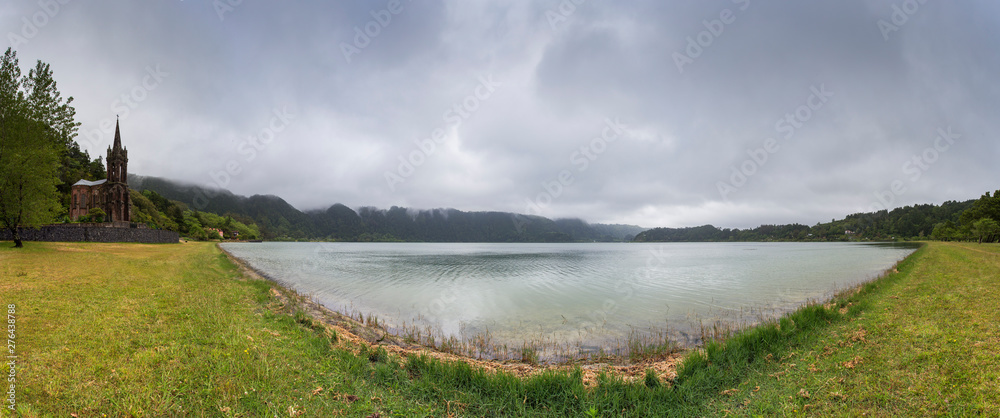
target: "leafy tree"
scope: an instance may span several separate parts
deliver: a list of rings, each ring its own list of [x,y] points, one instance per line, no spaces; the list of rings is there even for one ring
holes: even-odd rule
[[[178,225],[172,218],[167,216],[158,210],[156,205],[148,198],[146,193],[140,193],[133,189],[130,189],[132,208],[132,221],[139,223],[144,223],[151,228],[158,229],[164,229],[174,231],[178,231]]]
[[[958,232],[953,221],[948,221],[936,224],[931,235],[931,239],[945,241],[949,241],[958,238]]]
[[[993,242],[1000,233],[1000,223],[990,218],[983,218],[973,223],[972,230],[973,235],[978,238],[978,243],[987,242]]]
[[[30,118],[44,126],[56,146],[59,157],[59,162],[57,190],[59,191],[62,206],[68,210],[71,196],[71,185],[81,178],[92,180],[102,179],[107,174],[99,158],[91,162],[88,152],[82,150],[74,140],[80,123],[75,121],[75,108],[71,106],[74,99],[71,97],[63,99],[58,89],[50,65],[39,60],[22,83],[26,93],[25,99]]]
[[[997,190],[992,196],[988,191],[979,199],[973,202],[971,207],[960,215],[960,220],[962,223],[970,226],[975,222],[984,218],[988,218],[1000,223],[1000,190]]]
[[[60,211],[57,188],[60,149],[75,135],[76,123],[72,121],[73,109],[68,105],[71,100],[65,102],[60,98],[48,66],[40,62],[26,77],[22,77],[16,53],[9,47],[0,60],[0,223],[12,233],[16,247],[23,247],[19,233],[18,227],[36,227],[52,221]]]
[[[184,219],[184,213],[187,209],[187,206],[180,202],[173,200],[169,200],[161,195],[151,190],[143,190],[140,195],[154,205],[156,210],[165,218],[162,223],[158,222],[161,227],[183,233],[187,232],[186,225]],[[135,201],[135,196],[132,201]]]
[[[38,61],[35,67],[29,71],[29,75],[24,81],[24,85],[27,92],[26,98],[30,117],[52,131],[54,139],[66,148],[72,141],[75,136],[80,123],[75,121],[75,109],[71,105],[74,99],[70,97],[64,100],[57,88],[57,84],[53,77],[53,73],[49,64]]]
[[[205,241],[210,239],[210,237],[206,231],[199,225],[194,225],[190,227],[188,234],[189,237],[196,240]]]

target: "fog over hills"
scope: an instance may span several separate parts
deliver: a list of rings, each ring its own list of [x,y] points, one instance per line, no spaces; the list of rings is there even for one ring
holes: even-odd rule
[[[301,210],[326,209],[333,197],[348,206],[442,208],[534,214],[552,219],[577,216],[595,222],[680,227],[710,223],[742,228],[789,222],[811,225],[848,214],[925,203],[969,199],[996,188],[1000,98],[1000,1],[855,0],[770,2],[749,0],[620,2],[456,0],[400,1],[68,1],[5,0],[0,3],[0,30],[26,66],[38,59],[50,64],[64,97],[74,96],[81,148],[100,156],[112,141],[117,114],[132,171],[203,185],[211,184],[243,195],[274,194]]]
[[[646,229],[635,225],[590,224],[580,219],[550,219],[538,216],[500,212],[467,212],[455,209],[434,209],[426,210],[396,207],[385,209],[370,207],[350,208],[342,204],[334,204],[325,209],[300,211],[278,196],[266,195],[241,196],[224,189],[213,189],[168,179],[129,174],[129,184],[132,189],[153,191],[168,199],[184,203],[191,209],[224,215],[228,214],[251,220],[259,225],[266,239],[324,239],[374,241],[487,242],[565,242],[588,241],[628,241]]]

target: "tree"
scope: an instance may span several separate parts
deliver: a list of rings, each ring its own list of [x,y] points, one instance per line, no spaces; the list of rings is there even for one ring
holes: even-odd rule
[[[953,222],[949,220],[945,222],[936,224],[931,234],[931,238],[935,240],[945,241],[949,241],[955,238],[957,234],[955,226]]]
[[[973,235],[977,237],[980,244],[985,240],[987,242],[992,242],[999,233],[1000,235],[1000,223],[990,218],[983,218],[973,223],[972,229]]]
[[[95,207],[90,209],[89,210],[87,215],[91,222],[100,223],[104,222],[107,215],[103,209]]]
[[[23,82],[26,93],[26,98],[30,118],[46,128],[46,133],[57,145],[61,145],[60,149],[66,149],[72,144],[80,123],[75,121],[75,108],[70,105],[74,100],[72,96],[64,100],[57,88],[50,65],[39,60]]]
[[[210,239],[208,235],[204,229],[199,225],[194,225],[189,228],[188,233],[189,237],[196,240],[203,241]]]
[[[58,189],[62,206],[68,210],[71,203],[71,194],[72,184],[81,179],[90,180],[100,180],[106,178],[106,170],[100,157],[91,160],[88,152],[80,149],[79,145],[75,141],[70,143],[62,153],[60,167],[58,175],[59,179]]]
[[[989,218],[994,220],[1000,222],[1000,189],[992,195],[987,191],[980,199],[973,202],[973,206],[964,211],[960,216],[960,220],[963,224],[970,225],[974,222],[985,218]]]
[[[59,98],[49,71],[33,70],[28,77],[22,78],[16,53],[9,47],[0,61],[0,223],[11,232],[16,248],[23,247],[19,233],[19,227],[36,227],[51,221],[61,210],[56,187],[58,183],[59,151],[64,135],[75,135],[75,122],[64,120],[68,105]],[[53,116],[46,113],[53,106],[61,111],[63,116]],[[41,105],[47,98],[55,97],[53,104]],[[49,121],[56,125],[46,125]]]

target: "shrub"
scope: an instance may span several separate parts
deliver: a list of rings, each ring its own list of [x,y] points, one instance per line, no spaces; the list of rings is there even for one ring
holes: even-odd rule
[[[94,222],[99,223],[103,222],[107,216],[106,212],[100,208],[91,208],[86,216],[89,222]]]

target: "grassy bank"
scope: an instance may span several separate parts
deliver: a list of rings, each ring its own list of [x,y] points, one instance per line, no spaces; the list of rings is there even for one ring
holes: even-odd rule
[[[368,416],[524,415],[617,416],[796,413],[817,411],[854,415],[858,413],[998,412],[998,348],[1000,247],[933,243],[900,265],[898,272],[830,304],[804,308],[778,323],[763,325],[714,344],[686,359],[673,383],[650,376],[632,383],[611,375],[600,376],[595,387],[584,386],[581,370],[549,371],[525,378],[416,354],[395,354],[354,341],[306,318],[267,281],[248,279],[212,244],[146,245],[31,242],[20,251],[0,242],[0,303],[17,305],[17,402],[22,415],[137,416],[189,415],[206,416]]]
[[[421,413],[423,408],[350,374],[348,365],[323,335],[302,327],[272,302],[267,281],[241,281],[231,263],[210,244],[159,245],[44,243],[31,242],[22,250],[12,250],[5,244],[0,252],[0,303],[16,304],[19,365],[17,403],[23,415],[135,416],[196,415],[288,416],[299,411],[331,413],[377,411],[385,407]]]
[[[291,416],[372,415],[390,416],[503,415],[541,414],[574,415],[593,407],[603,410],[650,407],[671,392],[663,387],[648,391],[644,386],[609,379],[599,392],[586,391],[579,372],[547,372],[526,379],[473,367],[461,362],[444,362],[422,355],[401,356],[346,339],[301,315],[301,307],[282,303],[270,281],[248,279],[211,243],[164,245],[29,242],[21,251],[0,242],[0,303],[17,305],[17,407],[22,416],[125,416]]]
[[[825,415],[925,416],[932,415],[1000,415],[1000,308],[1000,245],[932,242],[898,267],[899,272],[864,287],[859,294],[844,297],[837,306],[844,314],[828,315],[829,324],[797,334],[786,342],[776,354],[748,368],[744,378],[721,389],[724,394],[707,402],[709,410],[718,414],[761,415],[807,413]]]

